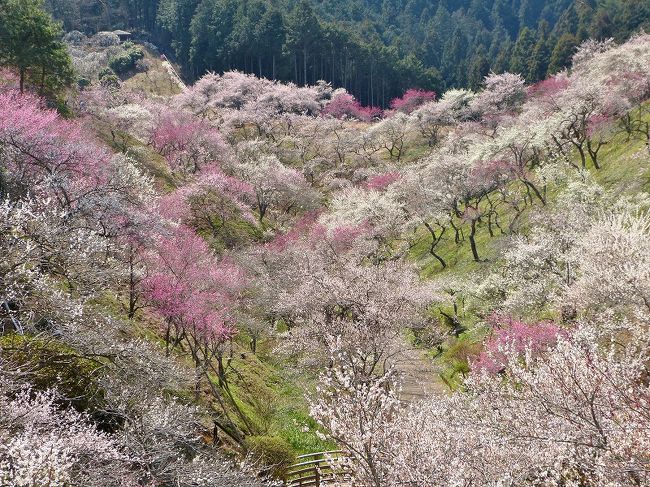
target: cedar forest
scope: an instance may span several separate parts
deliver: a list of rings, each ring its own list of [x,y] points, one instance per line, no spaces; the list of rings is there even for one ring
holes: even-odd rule
[[[262,0],[0,0],[0,485],[10,487],[239,487],[333,485],[344,487],[509,486],[650,486],[650,33],[650,3],[639,0],[266,1]]]

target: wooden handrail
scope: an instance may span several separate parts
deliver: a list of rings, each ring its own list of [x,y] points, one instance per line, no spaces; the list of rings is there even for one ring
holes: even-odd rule
[[[337,455],[343,454],[343,450],[333,450],[331,451],[317,452],[313,453],[303,454],[296,457],[298,459],[314,456],[315,456],[324,455],[322,456],[328,455],[339,454]]]
[[[289,469],[297,467],[300,467],[308,465],[314,465],[323,464],[327,465],[329,464],[329,460],[324,458],[322,459],[312,460],[304,462],[297,463],[290,466]]]
[[[342,450],[335,450],[331,451],[319,452],[300,455],[296,458],[302,461],[288,467],[286,475],[285,486],[290,487],[305,487],[320,486],[322,482],[327,482],[335,479],[336,475],[344,475],[348,474],[339,462],[345,455]]]

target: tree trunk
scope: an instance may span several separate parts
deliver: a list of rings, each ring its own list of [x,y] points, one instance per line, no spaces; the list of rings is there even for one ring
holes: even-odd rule
[[[595,148],[593,147],[590,139],[587,139],[587,149],[595,169],[599,170],[600,166],[597,159],[598,153],[601,148],[606,143],[600,140],[596,143]]]
[[[24,88],[26,71],[24,68],[20,68],[20,78],[19,82],[20,92],[22,95],[24,92]]]
[[[546,203],[545,199],[540,192],[536,187],[534,184],[527,180],[523,181],[527,188],[530,188],[542,203],[545,207]],[[532,196],[531,198],[531,205],[532,203]]]
[[[225,368],[223,362],[223,356],[219,353],[216,358],[217,362],[217,373],[219,386],[223,389],[225,388],[227,381],[226,383],[226,379]]]
[[[475,240],[476,228],[476,223],[477,221],[473,219],[471,222],[471,231],[469,237],[470,245],[474,260],[477,262],[481,262],[481,260],[478,253],[476,244]]]
[[[133,251],[131,250],[129,257],[129,303],[128,318],[133,320],[137,308],[137,304],[138,298],[136,287],[136,281],[134,265],[134,260]]]
[[[298,53],[296,52],[294,52],[294,79],[296,84],[299,84],[298,75]]]
[[[583,145],[575,144],[574,144],[576,147],[579,153],[581,161],[581,164],[582,168],[586,168],[586,158],[584,150],[582,146]]]
[[[200,399],[201,393],[201,385],[202,373],[198,364],[196,364],[195,367],[195,388],[194,392],[195,398],[197,401]]]
[[[307,50],[305,46],[303,49],[303,85],[307,86]]]
[[[456,244],[459,244],[461,241],[459,229],[455,224],[454,224],[453,219],[450,223],[455,232],[455,234],[454,239]]]
[[[428,222],[424,222],[425,226],[432,236],[432,240],[429,251],[430,254],[439,261],[443,269],[447,267],[447,265],[443,258],[436,253],[435,250],[436,247],[440,241],[445,231],[445,228],[442,228],[440,235],[436,235],[435,230]]]
[[[46,73],[45,67],[43,67],[41,73],[41,78],[39,90],[39,95],[42,96],[44,95],[44,87],[45,83]]]

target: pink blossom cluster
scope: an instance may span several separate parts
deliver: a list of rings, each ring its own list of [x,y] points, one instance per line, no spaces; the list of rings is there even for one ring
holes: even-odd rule
[[[206,115],[210,111],[219,111],[225,109],[253,112],[280,114],[286,113],[307,114],[316,115],[320,110],[325,98],[331,94],[331,86],[323,85],[299,87],[292,83],[285,84],[235,71],[230,71],[221,75],[213,73],[206,74],[193,85],[178,97],[179,104],[196,114]]]
[[[344,253],[352,247],[359,240],[369,236],[372,232],[371,226],[366,222],[359,224],[344,224],[332,227],[328,227],[319,221],[324,211],[312,211],[303,215],[289,231],[278,235],[264,246],[269,250],[280,252],[302,249],[306,252],[317,252],[319,248],[325,247]]]
[[[394,110],[409,114],[421,106],[436,99],[436,92],[412,88],[406,91],[402,96],[394,99],[390,102],[390,107]]]
[[[536,83],[527,88],[527,95],[533,97],[552,97],[556,94],[565,90],[569,85],[569,78],[562,74],[557,74],[559,75],[552,76]]]
[[[195,173],[208,166],[224,159],[228,152],[227,146],[218,130],[206,123],[180,110],[163,109],[151,133],[149,142],[155,150],[165,157],[172,170],[189,173]]]
[[[370,190],[381,190],[385,189],[400,179],[401,177],[400,173],[394,171],[381,174],[370,176],[366,182],[365,187]]]
[[[340,119],[345,118],[350,118],[366,122],[369,122],[382,116],[382,111],[379,107],[364,106],[349,93],[343,93],[335,96],[321,112],[321,116],[329,116]]]
[[[62,206],[71,207],[80,197],[107,182],[110,153],[95,142],[81,127],[79,123],[62,119],[55,111],[45,108],[37,97],[11,91],[0,94],[0,145],[5,147],[2,159],[15,177],[23,178],[23,183],[29,184],[34,191],[42,191],[44,195],[56,196]]]
[[[312,233],[314,228],[317,224],[318,219],[322,213],[322,211],[312,211],[306,213],[299,218],[289,231],[277,235],[269,242],[265,245],[268,249],[281,252],[295,244],[306,236]]]
[[[565,335],[564,331],[553,322],[545,321],[529,324],[511,317],[493,313],[488,319],[488,324],[493,327],[493,332],[484,344],[485,349],[472,364],[473,370],[485,370],[490,373],[497,373],[505,367],[509,355],[516,354],[523,354],[527,351],[534,353],[539,353],[555,345],[559,337]]]
[[[204,240],[191,229],[180,225],[170,234],[161,236],[149,258],[151,270],[143,283],[145,293],[159,315],[182,332],[190,330],[211,342],[221,342],[230,338],[234,333],[230,307],[245,284],[245,278],[240,269],[228,260],[217,261]]]
[[[254,189],[250,184],[232,176],[226,175],[216,164],[207,167],[198,174],[196,179],[180,188],[161,197],[158,203],[158,211],[164,217],[173,221],[186,222],[193,216],[192,199],[203,195],[209,192],[214,192],[239,211],[239,216],[250,222],[255,224],[255,218],[252,214],[250,207],[254,197]],[[202,209],[208,211],[218,211],[210,206]],[[221,205],[221,212],[226,211],[225,205]]]
[[[501,187],[516,177],[519,170],[512,161],[504,159],[494,159],[486,161],[480,161],[471,168],[468,177],[468,186],[475,189],[482,188],[486,188],[491,189]]]

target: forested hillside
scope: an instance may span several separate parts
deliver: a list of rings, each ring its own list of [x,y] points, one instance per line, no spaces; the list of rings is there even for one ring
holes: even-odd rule
[[[364,104],[386,107],[391,99],[412,87],[437,91],[452,88],[478,88],[489,71],[519,73],[529,82],[535,82],[566,67],[576,46],[587,38],[602,40],[611,37],[623,41],[650,22],[650,6],[645,0],[522,0],[465,0],[419,1],[385,0],[321,1],[311,0],[271,2],[264,0],[47,0],[50,8],[69,30],[77,29],[89,33],[117,28],[142,30],[155,43],[173,52],[189,79],[194,80],[206,72],[235,70],[299,84],[314,84],[319,80],[329,81],[336,87],[344,87]]]
[[[571,49],[568,68],[534,83],[517,73],[489,73],[473,88],[449,88],[436,93],[414,84],[386,101],[384,109],[365,105],[349,91],[326,82],[282,82],[240,71],[209,72],[186,84],[156,45],[94,29],[123,22],[130,7],[154,33],[159,12],[129,1],[101,11],[93,1],[68,3],[70,28],[96,25],[87,33],[62,30],[36,0],[0,0],[0,485],[10,487],[247,487],[307,485],[301,475],[325,486],[646,487],[650,482],[650,35],[642,32],[620,41],[588,39]],[[338,13],[365,21],[370,33],[379,13]],[[561,9],[542,13],[557,30],[564,15]],[[315,5],[320,27],[336,19]],[[611,18],[624,13],[612,3]]]

